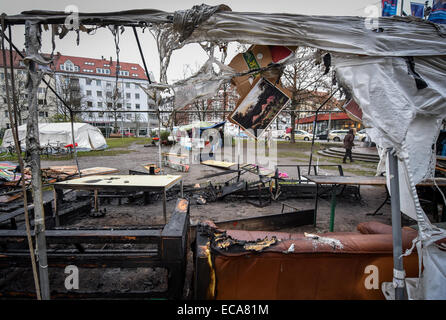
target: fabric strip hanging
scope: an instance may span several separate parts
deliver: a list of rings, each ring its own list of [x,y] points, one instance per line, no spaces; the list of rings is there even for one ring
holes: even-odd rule
[[[393,16],[397,14],[397,10],[398,0],[382,0],[382,16]]]
[[[424,4],[421,3],[411,2],[411,15],[416,17],[423,18],[424,16]]]
[[[446,0],[434,0],[433,3],[432,10],[429,16],[428,20],[429,20],[435,23],[442,24],[446,24]]]

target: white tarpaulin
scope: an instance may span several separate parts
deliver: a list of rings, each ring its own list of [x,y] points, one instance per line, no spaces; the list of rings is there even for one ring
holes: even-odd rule
[[[43,147],[49,144],[52,146],[63,146],[72,144],[71,123],[69,122],[62,123],[39,123],[39,134],[40,146]],[[77,151],[87,151],[104,149],[107,147],[106,140],[99,129],[89,124],[83,123],[74,123],[74,127],[75,143],[77,143]],[[22,147],[26,149],[26,134],[27,128],[26,124],[18,127],[19,135],[19,140]],[[2,147],[6,147],[11,144],[14,145],[14,142],[11,129],[7,129],[5,133],[2,144]]]

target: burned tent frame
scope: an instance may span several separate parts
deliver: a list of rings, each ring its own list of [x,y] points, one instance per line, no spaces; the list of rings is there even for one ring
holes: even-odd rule
[[[212,7],[201,5],[187,11],[180,11],[173,14],[155,10],[136,10],[108,13],[79,13],[80,24],[101,26],[110,25],[117,25],[133,27],[143,27],[155,24],[171,25],[180,35],[179,40],[187,43],[205,41],[229,41],[236,40],[248,43],[254,43],[273,45],[305,45],[331,52],[380,57],[419,57],[440,56],[446,54],[446,42],[440,41],[431,34],[436,32],[437,37],[444,37],[445,29],[432,23],[396,17],[376,19],[381,27],[377,29],[364,28],[364,18],[354,17],[330,17],[256,13],[257,14],[231,12],[226,6]],[[392,152],[388,152],[390,165],[391,188],[394,193],[392,200],[392,222],[394,234],[394,281],[397,285],[395,298],[402,299],[404,292],[404,270],[401,263],[401,237],[398,182],[398,166],[395,165],[397,158]],[[36,11],[28,11],[19,15],[3,18],[7,25],[26,24],[28,29],[27,47],[33,53],[38,53],[35,46],[37,24],[60,24],[64,22],[68,14],[60,12]],[[324,40],[322,31],[331,27],[332,34],[339,35],[344,41],[339,41],[333,37]],[[386,38],[386,30],[392,30],[392,41]],[[251,18],[258,22],[255,26],[255,31],[249,23]],[[274,33],[274,29],[283,31]],[[31,74],[36,71],[30,68]],[[40,169],[37,161],[36,169]],[[344,23],[338,23],[341,18]],[[39,190],[38,185],[35,191]]]

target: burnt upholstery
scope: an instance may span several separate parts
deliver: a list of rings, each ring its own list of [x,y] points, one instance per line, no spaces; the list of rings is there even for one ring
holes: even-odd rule
[[[234,238],[242,240],[254,240],[274,236],[282,240],[277,244],[265,249],[261,252],[213,253],[213,266],[216,274],[215,299],[384,299],[381,289],[382,282],[392,282],[393,263],[391,226],[369,222],[357,226],[361,233],[327,233],[320,236],[338,240],[341,245],[335,246],[322,240],[311,239],[303,234],[272,232],[232,230],[227,230],[227,234]],[[416,250],[409,256],[404,258],[404,266],[408,277],[418,277],[418,260]],[[370,274],[366,272],[366,267],[374,265],[378,268],[379,289],[366,289],[365,284],[366,279]],[[416,237],[417,233],[403,227],[403,249],[410,248],[412,239]],[[294,252],[286,252],[293,243]]]

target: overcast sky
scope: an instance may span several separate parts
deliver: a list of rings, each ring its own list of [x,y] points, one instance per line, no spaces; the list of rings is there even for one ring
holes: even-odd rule
[[[227,4],[233,11],[252,12],[281,13],[290,13],[312,15],[354,16],[368,16],[364,9],[371,4],[381,7],[381,1],[373,0],[241,0],[212,1],[174,0],[155,1],[149,0],[110,0],[106,1],[100,0],[43,0],[33,1],[29,0],[11,1],[3,0],[0,10],[9,15],[17,14],[23,11],[36,9],[43,10],[52,10],[63,11],[69,5],[76,5],[80,12],[103,12],[136,9],[156,9],[171,12],[190,8],[194,5],[205,3],[210,5]],[[77,46],[75,33],[71,32],[62,40],[56,39],[56,50],[63,54],[68,55],[97,58],[106,57],[116,59],[116,53],[112,35],[108,29],[99,29],[94,36],[81,33],[79,46]],[[197,45],[192,44],[174,52],[168,71],[169,82],[183,78],[185,65],[188,64],[194,68],[206,61],[206,53]],[[139,63],[143,66],[132,30],[127,28],[120,38],[120,61]],[[151,35],[146,30],[145,34],[140,33],[140,39],[149,70],[153,72],[157,81],[159,77],[159,63],[156,45]],[[13,29],[14,43],[21,49],[24,43],[24,28],[16,25]],[[46,32],[43,41],[42,51],[51,52],[50,32]],[[410,0],[405,0],[405,11],[409,12]],[[226,61],[229,62],[236,51],[232,50]],[[418,0],[422,4],[424,1]]]

